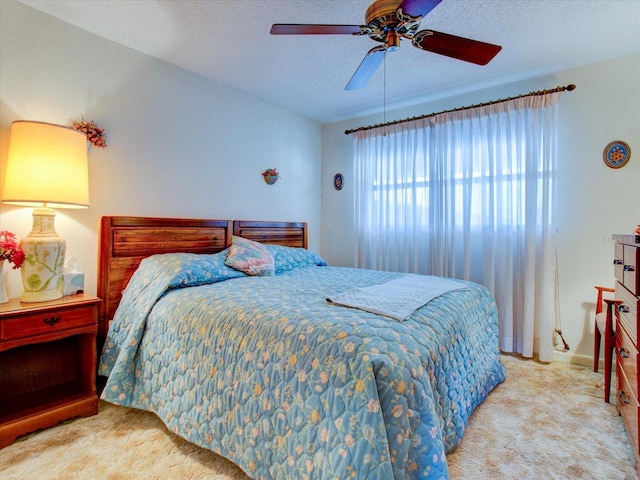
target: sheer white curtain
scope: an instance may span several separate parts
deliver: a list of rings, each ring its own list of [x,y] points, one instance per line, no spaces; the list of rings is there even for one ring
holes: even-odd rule
[[[356,265],[365,268],[420,273],[471,280],[487,286],[496,299],[499,312],[500,348],[506,352],[517,352],[530,358],[536,351],[541,361],[551,361],[555,314],[556,242],[556,151],[558,92],[544,95],[528,96],[490,105],[435,115],[429,118],[354,133],[354,162],[356,186],[355,214],[357,234]]]

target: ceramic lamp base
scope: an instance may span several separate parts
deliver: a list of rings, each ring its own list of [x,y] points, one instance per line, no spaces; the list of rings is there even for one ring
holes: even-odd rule
[[[29,235],[21,240],[20,244],[25,254],[25,260],[21,268],[24,291],[21,297],[21,302],[29,302],[27,303],[50,301],[62,298],[64,289],[63,276],[63,269],[66,250],[66,241],[57,235],[54,226],[55,212],[49,208],[35,208],[33,214],[33,227]]]

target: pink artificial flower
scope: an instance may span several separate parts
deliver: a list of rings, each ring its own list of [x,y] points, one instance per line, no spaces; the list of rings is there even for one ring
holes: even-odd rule
[[[11,263],[13,263],[13,269],[19,269],[24,261],[25,259],[25,254],[18,242],[15,234],[5,230],[6,231],[0,231],[0,260],[7,260]]]

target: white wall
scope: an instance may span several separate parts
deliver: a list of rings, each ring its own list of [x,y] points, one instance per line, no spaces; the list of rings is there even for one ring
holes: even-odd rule
[[[0,11],[0,176],[4,172],[11,121],[23,119],[65,124],[79,116],[95,120],[107,130],[109,147],[103,151],[92,146],[89,153],[91,207],[87,210],[58,210],[56,222],[57,232],[67,239],[69,255],[76,256],[86,276],[87,292],[96,292],[97,226],[101,215],[141,215],[278,220],[307,220],[310,225],[310,246],[334,265],[353,265],[353,188],[351,139],[343,130],[382,121],[382,114],[322,126],[309,120],[88,33],[11,0],[1,0]],[[590,320],[595,284],[613,284],[611,233],[629,233],[640,221],[640,55],[629,57],[388,112],[387,119],[404,118],[570,83],[578,85],[574,92],[563,94],[560,106],[559,225],[559,286],[562,329],[571,348],[569,355],[559,354],[558,359],[588,362],[591,355],[593,327]],[[619,139],[629,143],[634,153],[629,164],[621,170],[611,170],[602,163],[602,150],[608,142]],[[30,232],[31,210],[3,205],[0,209],[0,227],[22,236]],[[271,188],[263,182],[259,172],[277,166],[283,179]],[[22,289],[18,272],[5,269],[11,297],[20,296]],[[336,171],[345,174],[345,188],[338,193],[331,185]]]
[[[561,72],[528,80],[388,112],[386,118],[390,120],[405,118],[478,103],[571,83],[577,84],[576,91],[562,94],[560,103],[558,194],[559,247],[558,251],[560,320],[563,333],[570,347],[568,354],[557,352],[556,359],[588,364],[592,359],[593,337],[592,315],[595,298],[594,284],[614,286],[612,233],[631,233],[640,222],[640,83],[640,54],[616,60]],[[350,266],[354,265],[354,256],[352,138],[344,134],[345,130],[382,122],[382,114],[323,125],[322,146],[322,255],[332,264]],[[625,140],[632,148],[632,157],[626,167],[616,170],[608,168],[602,161],[603,148],[613,140]],[[334,191],[331,180],[336,172],[344,173],[345,181],[343,191]]]
[[[93,119],[106,130],[108,146],[104,151],[92,146],[89,151],[90,189],[90,208],[86,210],[57,210],[56,230],[68,243],[68,256],[76,256],[85,275],[86,292],[96,291],[97,229],[101,215],[134,215],[261,220],[308,221],[310,228],[309,248],[320,251],[320,176],[321,128],[320,124],[96,36],[13,1],[1,0],[0,8],[0,176],[5,170],[10,125],[15,120],[35,120],[68,125],[71,118]],[[24,237],[31,229],[31,209],[1,205],[0,210],[0,227]],[[11,298],[23,293],[19,272],[4,268]],[[260,172],[277,167],[282,177],[275,186],[266,186]]]

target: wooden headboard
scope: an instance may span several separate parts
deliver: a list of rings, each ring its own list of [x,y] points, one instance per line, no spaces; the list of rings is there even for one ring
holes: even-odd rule
[[[264,243],[307,248],[307,224],[303,222],[280,222],[208,219],[162,218],[148,217],[105,216],[101,218],[99,244],[99,256],[97,294],[103,300],[99,317],[98,348],[101,348],[108,331],[109,322],[113,317],[118,306],[124,289],[143,258],[155,254],[181,252],[204,254],[218,253],[231,245],[232,234]]]
[[[278,222],[256,221],[243,221],[237,220],[233,222],[233,235],[238,236],[262,243],[283,245],[284,246],[308,248],[307,241],[307,224],[303,222]]]

